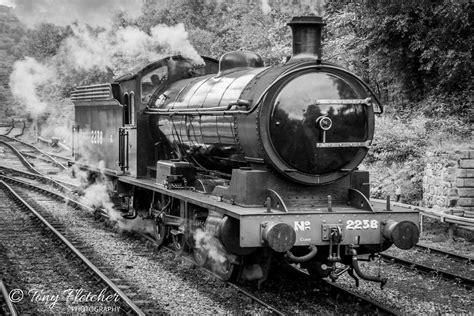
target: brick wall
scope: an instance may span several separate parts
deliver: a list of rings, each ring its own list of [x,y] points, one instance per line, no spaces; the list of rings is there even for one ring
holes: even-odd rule
[[[450,153],[427,153],[425,171],[423,181],[423,206],[450,210],[455,215],[465,215],[463,216],[474,218],[474,149],[460,152]]]

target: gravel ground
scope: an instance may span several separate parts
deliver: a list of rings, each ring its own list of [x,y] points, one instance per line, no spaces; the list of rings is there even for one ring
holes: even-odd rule
[[[395,308],[406,314],[472,314],[474,307],[473,301],[474,297],[471,289],[458,285],[453,281],[449,281],[437,276],[429,276],[415,271],[381,262],[382,275],[388,277],[389,281],[383,291],[374,283],[361,280],[358,292],[373,297],[382,302],[388,303]],[[419,243],[438,249],[453,252],[463,255],[473,257],[474,249],[470,235],[463,232],[462,237],[455,235],[454,239],[450,239],[448,233],[448,226],[429,218],[424,217],[424,230]],[[412,259],[416,258],[418,262],[428,265],[432,264],[463,275],[474,276],[472,265],[458,263],[446,258],[439,260],[437,256],[420,253],[416,250],[402,251],[393,246],[386,252],[398,256],[402,256]],[[372,274],[378,274],[378,262],[362,262],[361,266]],[[354,282],[345,274],[338,282],[354,288]]]
[[[359,288],[355,290],[362,294],[376,299],[389,305],[405,314],[443,314],[447,313],[456,314],[470,314],[474,309],[472,302],[473,296],[472,291],[453,282],[443,280],[435,276],[431,276],[423,275],[417,272],[384,263],[381,263],[382,275],[388,277],[389,281],[383,290],[380,290],[380,286],[372,282],[368,282],[361,280]],[[361,263],[362,269],[372,274],[378,274],[378,263]],[[338,282],[355,289],[353,280],[345,274]]]
[[[254,307],[233,290],[221,287],[221,283],[193,269],[191,265],[176,258],[171,254],[147,248],[141,240],[131,240],[110,230],[106,230],[84,218],[68,211],[56,214],[76,233],[87,240],[103,258],[104,262],[113,266],[115,271],[140,287],[148,290],[152,298],[161,301],[166,312],[199,314],[204,313],[261,313],[265,311]],[[458,285],[454,282],[444,280],[435,276],[427,276],[414,271],[381,262],[380,267],[383,275],[390,279],[383,291],[377,283],[361,280],[359,288],[355,290],[354,281],[346,273],[337,282],[362,294],[389,305],[405,314],[470,314],[474,309],[472,302],[473,296],[470,290]],[[347,313],[352,311],[340,309],[324,288],[317,287],[299,292],[294,286],[283,282],[280,289],[269,291],[268,297],[288,305],[287,311],[291,313],[333,313],[343,312]],[[453,251],[463,255],[472,256],[474,248],[469,234],[450,240],[447,236],[447,227],[425,217],[423,236],[419,242],[439,249]],[[372,274],[378,274],[379,268],[378,262],[367,263],[361,262],[362,269]],[[321,303],[328,309],[318,309],[311,305],[312,299]],[[469,266],[467,271],[472,274],[472,266]],[[307,300],[302,296],[309,296]]]
[[[72,262],[66,253],[58,249],[58,245],[48,236],[44,234],[43,229],[37,227],[38,223],[33,221],[31,216],[19,210],[17,206],[9,201],[2,191],[0,197],[3,203],[1,207],[2,221],[0,225],[0,261],[2,269],[0,274],[11,290],[16,289],[22,290],[25,296],[16,306],[21,315],[32,314],[62,314],[71,313],[71,308],[78,307],[77,302],[69,294],[81,289],[85,292],[98,293],[103,289],[97,286],[96,282],[88,278],[76,262]],[[98,310],[106,306],[100,303],[96,303],[89,306]]]
[[[123,279],[149,294],[149,299],[158,302],[164,312],[168,313],[203,314],[257,314],[269,312],[267,310],[255,305],[232,288],[225,287],[223,283],[196,269],[186,261],[176,258],[174,254],[163,251],[155,251],[152,247],[148,247],[142,240],[132,239],[111,229],[105,229],[103,224],[94,222],[91,214],[79,214],[68,207],[51,209],[52,214],[67,226],[71,232],[83,240],[86,244],[94,249],[95,255],[99,257],[103,265],[113,267],[114,273]]]

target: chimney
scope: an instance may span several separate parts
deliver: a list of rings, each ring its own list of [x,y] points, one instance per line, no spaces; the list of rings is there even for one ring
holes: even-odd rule
[[[297,17],[293,17],[291,21],[287,25],[291,27],[293,36],[293,57],[302,57],[317,58],[318,62],[321,62],[321,39],[322,27],[327,24],[322,22],[322,18],[318,16],[299,16]]]

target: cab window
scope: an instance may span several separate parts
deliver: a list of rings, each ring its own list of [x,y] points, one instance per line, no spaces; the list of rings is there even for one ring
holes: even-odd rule
[[[141,99],[143,103],[148,103],[153,93],[160,84],[168,79],[168,70],[166,65],[161,67],[154,70],[142,77],[141,84]]]

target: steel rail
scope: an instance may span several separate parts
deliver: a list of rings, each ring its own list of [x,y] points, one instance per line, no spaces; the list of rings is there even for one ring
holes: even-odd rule
[[[445,256],[446,258],[450,258],[456,261],[468,264],[472,264],[474,260],[474,258],[472,257],[462,255],[444,251],[439,249],[433,248],[425,245],[419,244],[415,246],[428,253],[433,253],[441,256]]]
[[[0,278],[0,291],[3,297],[8,310],[7,315],[15,316],[19,315],[18,314],[15,307],[11,301],[6,287],[2,280]]]
[[[53,185],[59,188],[64,191],[71,191],[71,189],[66,186],[65,186],[54,179],[46,176],[34,167],[17,148],[5,141],[0,140],[0,144],[3,144],[10,148],[14,153],[20,160],[24,166],[35,174],[42,177],[46,179]]]
[[[25,207],[28,211],[36,216],[42,223],[45,226],[70,250],[91,270],[113,291],[119,296],[134,313],[141,316],[146,314],[129,298],[122,291],[119,287],[115,284],[94,265],[73,245],[57,230],[39,213],[32,207],[21,197],[4,181],[0,180],[0,184],[4,189],[11,197],[16,202],[21,205]]]
[[[392,256],[384,253],[380,253],[381,258],[385,261],[395,263],[407,267],[426,273],[433,273],[441,276],[447,279],[455,280],[462,284],[467,285],[465,286],[473,287],[474,283],[474,280],[463,276],[446,271],[444,271],[418,263],[408,260]]]
[[[10,144],[6,141],[2,140],[0,140],[0,144],[2,144],[10,148],[20,160],[21,162],[26,168],[34,173],[39,174],[41,174],[41,172],[34,167],[24,156],[17,148]]]
[[[80,202],[75,200],[68,196],[59,194],[27,182],[0,174],[0,180],[29,189],[36,191],[44,195],[50,196],[57,200],[62,202],[66,202],[67,204],[87,211],[94,212],[94,209]]]
[[[37,180],[42,183],[49,184],[57,188],[61,191],[65,193],[70,193],[74,190],[70,188],[66,185],[74,186],[73,187],[77,188],[77,186],[73,184],[58,180],[53,179],[54,181],[49,177],[43,175],[32,173],[25,171],[13,168],[0,165],[0,170],[2,170],[6,172],[14,174],[18,174],[23,177],[29,179]]]
[[[0,135],[1,136],[5,136],[9,134],[14,127],[14,125],[10,125],[12,126],[7,126],[10,128],[5,132],[7,133],[1,134]]]
[[[355,297],[359,300],[371,305],[375,306],[378,311],[381,312],[392,315],[400,315],[401,313],[386,306],[381,303],[371,299],[363,296],[349,289],[343,287],[336,283],[323,279],[320,280],[323,282],[325,282],[325,284],[336,289],[337,291],[347,293]],[[305,275],[305,277],[310,277],[310,273],[292,265],[288,265],[297,272]]]
[[[237,285],[231,282],[223,280],[220,276],[209,270],[205,268],[200,266],[193,260],[189,258],[183,256],[178,253],[173,249],[171,247],[159,245],[163,249],[178,256],[179,255],[182,259],[187,261],[187,262],[192,264],[196,267],[223,282],[228,286],[232,287],[232,288],[241,293],[245,296],[256,302],[262,306],[273,312],[274,314],[279,315],[286,315],[285,313],[258,298],[247,291],[241,288]],[[145,234],[139,232],[138,235],[146,239],[150,242],[158,245],[153,238]],[[105,218],[109,217],[105,214],[101,214]]]
[[[67,170],[67,167],[62,164],[49,154],[41,150],[35,146],[21,140],[4,135],[0,135],[1,136],[8,138],[9,140],[18,142],[37,151],[48,158],[49,159],[55,164],[64,170]]]
[[[43,194],[51,196],[56,199],[61,200],[80,208],[91,212],[95,211],[93,209],[77,201],[71,199],[67,197],[61,195],[36,186],[32,184],[16,179],[0,175],[0,181],[4,181],[20,185],[24,187],[33,188]],[[201,269],[212,275],[218,279],[224,282],[229,286],[240,292],[262,306],[270,310],[274,313],[278,315],[286,315],[274,307],[266,303],[245,290],[232,283],[223,280],[220,276],[205,268],[199,267]],[[137,233],[142,237],[155,244],[157,242],[151,237],[142,233]],[[177,255],[177,252],[170,248],[165,246],[163,248]],[[195,262],[188,258],[180,256],[185,260],[197,266]],[[102,213],[101,216],[105,218],[109,218],[107,214]]]

